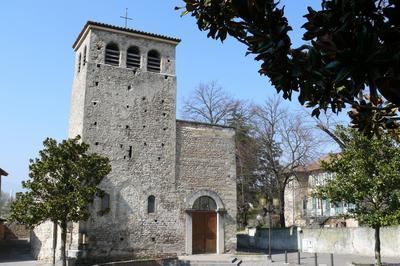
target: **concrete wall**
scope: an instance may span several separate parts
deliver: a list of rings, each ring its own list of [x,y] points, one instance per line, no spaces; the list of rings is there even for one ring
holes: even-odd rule
[[[357,228],[332,228],[310,229],[302,229],[300,234],[296,228],[290,229],[273,229],[271,236],[271,245],[272,249],[285,250],[295,250],[299,248],[302,252],[319,253],[350,254],[365,256],[374,256],[374,244],[375,246],[374,231],[372,228],[359,227]],[[381,229],[381,248],[383,256],[394,257],[400,258],[400,226],[396,227],[388,227]],[[262,229],[253,236],[246,234],[238,234],[238,248],[243,249],[268,249],[268,229]]]
[[[303,233],[300,234],[301,246],[302,251],[307,252],[331,253],[344,254],[353,254],[369,256],[374,256],[374,244],[375,246],[374,231],[372,228],[366,228],[360,227],[358,228],[335,228],[313,229],[303,229]],[[385,256],[400,257],[400,227],[389,227],[381,229],[381,245],[382,255]]]

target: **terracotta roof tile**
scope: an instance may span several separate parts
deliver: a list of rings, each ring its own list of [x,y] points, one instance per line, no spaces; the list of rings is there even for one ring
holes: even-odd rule
[[[317,171],[322,169],[321,163],[324,162],[330,162],[334,157],[331,156],[331,154],[328,154],[321,158],[308,165],[304,166],[299,166],[295,171],[300,173],[303,172],[310,172]],[[332,154],[335,155],[337,154]]]

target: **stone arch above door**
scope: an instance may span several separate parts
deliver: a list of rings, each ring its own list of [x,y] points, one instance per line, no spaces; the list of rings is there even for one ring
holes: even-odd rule
[[[216,192],[210,191],[211,190],[206,190],[202,189],[204,190],[200,190],[193,192],[187,196],[185,203],[186,203],[186,209],[192,209],[192,207],[195,201],[199,198],[203,196],[207,196],[213,199],[215,202],[217,206],[217,210],[224,210],[225,208],[223,203],[221,199]]]
[[[186,225],[185,242],[185,254],[192,254],[193,249],[192,248],[193,243],[192,235],[193,231],[192,224],[192,213],[196,211],[193,208],[194,202],[199,198],[204,196],[209,197],[214,200],[217,207],[215,211],[217,219],[217,226],[216,253],[219,254],[224,253],[225,247],[224,222],[224,217],[226,212],[225,207],[221,199],[216,192],[209,190],[203,189],[191,193],[186,197],[184,205],[186,209],[185,214]]]

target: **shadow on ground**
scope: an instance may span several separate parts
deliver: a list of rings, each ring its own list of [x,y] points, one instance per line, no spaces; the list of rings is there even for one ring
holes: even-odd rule
[[[28,240],[4,240],[0,241],[0,263],[19,262],[26,261],[30,261],[34,260],[30,252],[30,246]]]

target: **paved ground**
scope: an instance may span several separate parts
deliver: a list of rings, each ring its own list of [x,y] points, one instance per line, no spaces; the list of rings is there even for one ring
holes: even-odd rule
[[[47,266],[50,264],[37,263],[30,254],[29,245],[28,240],[16,240],[6,243],[0,241],[0,266]],[[274,251],[272,257],[272,262],[270,262],[265,254],[259,253],[240,252],[235,256],[239,258],[244,262],[240,266],[263,266],[272,265],[276,266],[281,265],[297,265],[297,253],[288,253],[288,264],[285,264],[285,257],[284,252]],[[334,266],[346,266],[351,264],[351,262],[366,263],[373,263],[374,259],[371,257],[365,257],[349,255],[334,255]],[[191,256],[194,261],[222,260],[228,260],[234,256],[226,254],[222,256],[210,255],[201,255]],[[301,265],[305,265],[314,266],[315,264],[314,254],[306,253],[301,253]],[[329,254],[318,254],[318,266],[330,266],[330,258]],[[400,266],[400,258],[383,258],[383,262],[387,262],[392,266]]]
[[[196,255],[180,257],[180,259],[192,261],[194,265],[207,265],[207,262],[216,261],[231,261],[233,257],[236,257],[242,260],[241,266],[265,266],[272,265],[276,266],[281,265],[298,265],[297,252],[288,253],[288,264],[285,264],[285,254],[281,251],[274,251],[272,257],[272,263],[265,254],[241,252],[234,256],[228,254],[222,255]],[[371,257],[366,257],[350,255],[334,255],[334,266],[345,266],[352,265],[353,262],[365,264],[363,265],[373,264],[375,258]],[[306,253],[301,253],[300,260],[302,265],[315,266],[315,259],[314,254]],[[331,266],[330,254],[317,254],[317,266]],[[396,266],[400,266],[400,258],[383,258],[383,262],[390,263],[387,265]]]
[[[367,264],[374,264],[374,257],[369,257],[350,255],[335,255],[335,253],[333,257],[334,259],[334,266],[343,266],[352,265],[353,262]],[[279,254],[272,254],[272,262],[264,265],[297,265],[297,254],[296,252],[288,254],[288,263],[290,264],[285,264],[285,257],[284,253],[280,252]],[[306,265],[315,266],[315,259],[314,254],[306,253],[301,253],[300,260],[302,265]],[[317,266],[331,266],[331,261],[330,254],[317,254]],[[400,266],[400,258],[383,258],[383,262],[390,263],[389,265],[394,266]]]

